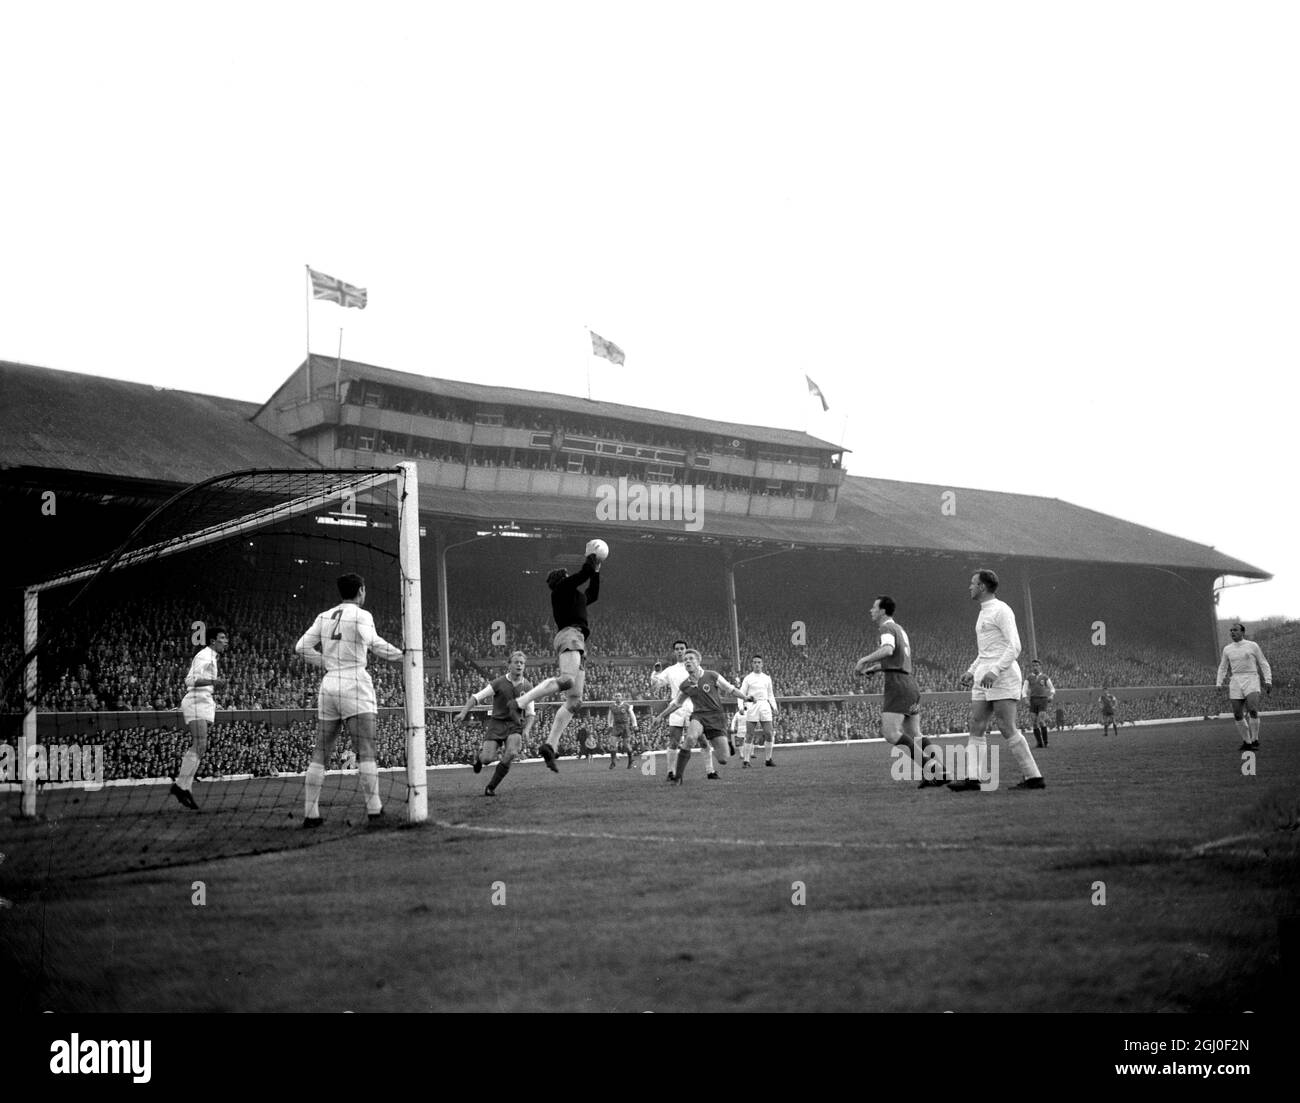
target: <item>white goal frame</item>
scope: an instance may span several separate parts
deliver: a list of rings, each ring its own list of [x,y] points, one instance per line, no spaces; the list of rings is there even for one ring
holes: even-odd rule
[[[398,549],[401,580],[402,636],[409,822],[422,823],[428,818],[423,657],[423,632],[420,554],[419,493],[417,465],[407,460],[390,469],[354,473],[322,472],[337,477],[327,488],[190,533],[127,552],[120,552],[82,567],[69,570],[25,588],[23,642],[27,664],[24,671],[24,716],[18,751],[22,771],[20,817],[36,817],[37,702],[38,685],[39,595],[44,591],[86,580],[103,571],[110,572],[233,538],[319,509],[348,495],[354,496],[398,482]],[[255,468],[204,480],[178,493],[152,513],[138,529],[190,492],[231,478],[260,474]],[[318,473],[305,468],[300,473],[306,477]]]

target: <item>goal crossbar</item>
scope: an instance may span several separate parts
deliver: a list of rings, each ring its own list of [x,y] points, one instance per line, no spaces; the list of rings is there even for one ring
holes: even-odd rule
[[[28,593],[38,593],[89,578],[104,570],[117,570],[225,540],[237,535],[312,512],[339,498],[341,494],[379,488],[400,478],[401,470],[390,470],[341,480],[327,489],[210,526],[197,532],[175,537],[132,551],[112,555],[82,567],[72,569],[26,588]]]

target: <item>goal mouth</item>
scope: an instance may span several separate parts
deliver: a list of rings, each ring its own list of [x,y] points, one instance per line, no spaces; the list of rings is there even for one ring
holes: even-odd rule
[[[101,548],[89,533],[86,561],[26,586],[21,617],[7,609],[0,641],[14,661],[6,664],[0,720],[0,847],[6,854],[5,882],[79,877],[286,848],[426,817],[418,489],[414,463],[379,469],[244,470],[209,479],[180,491],[148,515],[114,548]],[[340,604],[339,575],[355,573],[367,579],[366,606],[377,635],[401,649],[401,661],[370,660],[357,715],[374,714],[374,737],[355,717],[344,722],[330,755],[319,801],[321,829],[304,830],[304,772],[317,744],[316,695],[322,672],[294,652],[296,642],[322,610]],[[375,762],[384,815],[372,818],[358,789],[358,767],[367,759]]]

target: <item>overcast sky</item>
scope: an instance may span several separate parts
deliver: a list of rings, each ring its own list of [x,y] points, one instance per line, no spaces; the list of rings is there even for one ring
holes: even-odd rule
[[[303,358],[309,329],[313,352],[343,356],[409,372],[554,391],[807,432],[849,447],[850,473],[1054,496],[1216,547],[1277,575],[1224,596],[1221,614],[1300,616],[1294,507],[1300,301],[1300,5],[1292,3],[814,3],[374,3],[25,3],[4,0],[0,49],[0,359],[261,401]],[[306,301],[305,264],[369,290],[365,311]],[[587,326],[623,347],[624,368],[591,357]],[[825,391],[829,414],[806,392],[805,374]]]

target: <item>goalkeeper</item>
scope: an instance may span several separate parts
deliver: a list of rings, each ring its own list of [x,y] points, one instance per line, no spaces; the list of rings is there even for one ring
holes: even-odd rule
[[[544,681],[515,700],[511,712],[517,719],[519,711],[538,699],[560,692],[565,693],[565,700],[557,710],[548,736],[538,749],[550,770],[559,773],[556,762],[559,740],[572,718],[581,708],[585,675],[583,663],[590,630],[587,609],[600,598],[601,564],[595,553],[595,541],[589,541],[581,570],[571,575],[561,567],[551,571],[545,579],[551,592],[552,612],[557,630],[554,642],[560,674]]]

